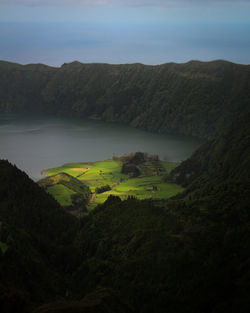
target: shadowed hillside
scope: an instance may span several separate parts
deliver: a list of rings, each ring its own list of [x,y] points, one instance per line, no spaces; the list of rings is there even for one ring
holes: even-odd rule
[[[24,173],[6,161],[1,160],[0,165],[0,278],[1,276],[0,284],[19,290],[26,295],[29,300],[41,302],[53,298],[57,295],[64,295],[67,288],[66,277],[66,273],[71,272],[73,267],[77,264],[77,253],[73,246],[74,237],[79,228],[79,224],[78,220],[64,211],[52,197],[36,184]]]
[[[222,130],[220,135],[204,144],[187,160],[181,163],[181,165],[171,172],[171,180],[184,186],[188,186],[187,193],[193,190],[205,193],[215,185],[229,181],[234,183],[239,181],[244,182],[249,182],[250,178],[250,114],[247,114],[235,119],[231,126]]]
[[[22,112],[80,116],[88,117],[110,121],[117,121],[126,123],[138,128],[158,132],[171,132],[207,138],[219,131],[225,126],[230,124],[236,115],[249,111],[250,85],[250,67],[222,61],[206,62],[193,61],[183,64],[170,63],[156,66],[148,66],[140,64],[115,65],[103,64],[83,64],[76,62],[65,64],[59,68],[52,68],[41,64],[24,66],[1,61],[0,66],[0,111],[7,112]]]

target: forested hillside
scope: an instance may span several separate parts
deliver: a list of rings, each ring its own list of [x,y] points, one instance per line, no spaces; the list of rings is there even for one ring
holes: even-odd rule
[[[188,186],[187,193],[193,190],[205,193],[215,185],[217,185],[229,181],[234,183],[239,181],[244,182],[250,182],[250,125],[250,114],[246,114],[240,117],[236,117],[233,123],[228,127],[222,130],[220,135],[208,141],[199,148],[189,159],[184,161],[179,167],[172,171],[171,176],[171,180],[184,186]]]
[[[156,66],[148,66],[140,64],[115,65],[103,64],[83,64],[76,62],[65,64],[59,68],[52,68],[41,64],[24,66],[1,61],[0,66],[0,111],[7,112],[22,112],[80,116],[88,117],[110,121],[117,121],[126,123],[139,128],[157,132],[171,132],[207,138],[219,131],[225,126],[230,124],[236,115],[249,111],[250,87],[250,67],[222,61],[206,62],[193,61],[183,64],[170,63]]]
[[[1,160],[0,163],[0,278],[0,304],[0,311],[2,306],[1,297],[6,291],[6,296],[15,305],[20,306],[19,301],[26,301],[26,299],[37,302],[53,299],[57,295],[64,295],[67,288],[66,279],[66,273],[71,272],[77,261],[77,255],[72,244],[76,233],[79,229],[79,221],[72,216],[67,214],[50,195],[49,195],[40,187],[32,181],[29,177],[7,161]],[[13,312],[19,312],[18,309],[13,309]],[[5,292],[3,286],[8,287]],[[19,293],[15,292],[19,289]]]
[[[201,147],[191,158],[175,169],[169,179],[182,179],[188,191],[177,198],[160,203],[149,200],[140,201],[133,198],[123,201],[113,196],[79,221],[62,210],[55,201],[23,173],[5,161],[0,162],[0,218],[1,222],[0,245],[0,264],[1,284],[0,307],[2,312],[17,312],[12,306],[18,302],[18,310],[24,302],[29,304],[31,312],[49,313],[90,312],[116,313],[120,312],[153,313],[225,313],[250,312],[250,266],[250,212],[249,152],[250,122],[249,115],[245,115],[213,140]]]

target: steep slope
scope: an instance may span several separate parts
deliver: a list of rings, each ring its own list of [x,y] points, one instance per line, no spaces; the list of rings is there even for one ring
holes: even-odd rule
[[[0,104],[0,111],[9,112],[39,112],[39,113],[44,111],[44,101],[42,96],[42,92],[51,78],[53,74],[56,69],[41,64],[27,65],[23,66],[18,64],[7,62],[0,61],[0,93],[1,97]]]
[[[95,289],[98,285],[115,288],[136,312],[169,312],[173,313],[188,312],[237,312],[239,308],[241,312],[248,312],[250,307],[248,295],[250,290],[249,281],[249,264],[250,260],[249,247],[250,230],[249,201],[248,195],[250,188],[249,182],[247,186],[233,185],[226,189],[218,189],[204,198],[191,201],[169,203],[166,208],[155,207],[152,202],[131,200],[120,202],[114,200],[96,210],[84,225],[79,238],[79,243],[85,260],[76,273],[74,283],[75,292],[86,292]],[[240,192],[241,198],[237,199]]]
[[[66,274],[71,272],[77,261],[77,253],[72,244],[79,226],[78,220],[64,211],[52,197],[36,184],[30,180],[28,176],[6,161],[0,160],[0,241],[4,248],[0,249],[0,270],[1,284],[13,288],[20,290],[28,295],[32,301],[43,301],[46,299],[54,298],[56,294],[64,294],[67,287]]]
[[[232,125],[221,131],[220,135],[201,146],[189,159],[185,161],[171,173],[172,181],[182,184],[184,186],[188,186],[187,193],[188,193],[192,190],[199,190],[199,192],[206,192],[215,185],[223,183],[227,181],[234,182],[249,182],[250,178],[250,114],[246,114],[237,118],[236,118]]]
[[[103,64],[83,64],[76,62],[65,64],[60,68],[52,68],[41,65],[32,65],[24,66],[0,62],[0,111],[9,112],[40,112],[52,114],[84,116],[110,121],[124,122],[133,126],[151,131],[164,132],[172,132],[203,137],[209,137],[231,123],[235,115],[249,111],[250,85],[250,67],[222,61],[206,62],[193,61],[183,64],[170,63],[157,66],[148,66],[140,64],[115,65]]]

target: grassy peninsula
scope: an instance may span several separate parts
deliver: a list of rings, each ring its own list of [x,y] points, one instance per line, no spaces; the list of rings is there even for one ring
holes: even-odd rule
[[[164,199],[169,198],[183,191],[185,189],[177,184],[164,182],[164,179],[179,163],[161,161],[157,156],[150,156],[144,153],[138,152],[118,157],[114,157],[110,160],[82,163],[68,163],[60,167],[43,170],[48,177],[40,181],[39,185],[43,187],[64,207],[75,208],[74,198],[78,197],[82,202],[82,208],[86,204],[88,209],[93,209],[96,205],[104,203],[110,195],[118,196],[123,200],[131,196],[141,199]]]

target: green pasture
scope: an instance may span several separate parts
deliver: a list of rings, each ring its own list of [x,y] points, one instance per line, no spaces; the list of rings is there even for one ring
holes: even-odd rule
[[[126,179],[128,175],[121,174],[121,166],[113,160],[106,160],[108,161],[103,161],[92,163],[67,163],[60,167],[56,168],[48,169],[43,172],[50,176],[61,173],[66,173],[78,179],[87,184],[90,188],[93,193],[96,187],[98,187],[109,184],[111,186],[121,181],[119,179]]]
[[[102,203],[107,199],[110,194],[118,196],[122,199],[127,199],[128,196],[134,196],[140,199],[145,199],[149,198],[156,199],[163,199],[171,197],[184,190],[181,186],[174,184],[167,184],[162,182],[163,175],[169,172],[179,164],[175,163],[160,161],[159,166],[163,169],[152,177],[152,173],[156,172],[154,168],[151,168],[152,165],[144,165],[142,175],[136,178],[129,178],[128,175],[121,173],[121,163],[113,160],[85,163],[67,163],[60,167],[46,170],[44,172],[49,176],[61,173],[66,173],[76,178],[88,186],[93,194],[94,194],[89,204],[88,208],[91,209],[97,205]],[[52,194],[61,205],[66,206],[71,204],[71,196],[73,191],[59,183],[59,184],[47,188],[48,192]],[[109,184],[112,190],[99,194],[95,194],[95,188],[100,187]],[[151,175],[147,177],[146,173],[151,173]]]
[[[89,170],[83,175],[78,178],[79,179],[90,187],[91,191],[94,192],[96,187],[98,187],[109,184],[111,187],[120,182],[121,179],[127,179],[127,175],[121,173],[121,166],[116,163],[115,161],[111,160],[106,160],[108,161],[103,161],[94,163],[89,166]]]
[[[123,200],[130,196],[134,196],[140,199],[162,199],[169,198],[185,190],[180,185],[174,184],[170,184],[162,183],[161,176],[149,176],[151,177],[132,178],[125,181],[113,187],[112,190],[96,195],[94,202],[97,204],[103,203],[107,199],[109,195],[113,195],[118,196]],[[158,189],[152,190],[154,185]]]
[[[52,186],[47,187],[46,191],[52,195],[62,206],[69,206],[72,204],[71,195],[76,193],[62,184],[57,184]]]

